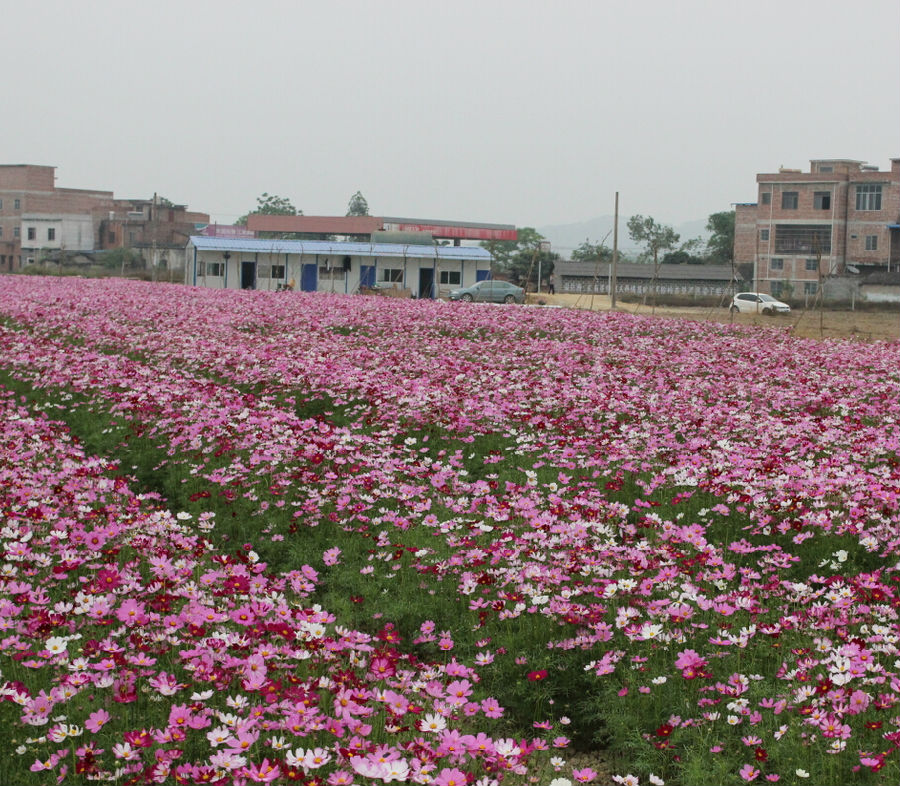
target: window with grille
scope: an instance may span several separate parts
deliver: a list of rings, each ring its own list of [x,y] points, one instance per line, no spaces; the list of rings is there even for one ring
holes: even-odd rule
[[[856,210],[861,211],[872,211],[881,210],[882,198],[882,185],[865,184],[856,186]]]
[[[790,224],[776,224],[775,247],[776,252],[787,254],[803,254],[816,253],[829,254],[831,250],[831,224],[812,225]]]

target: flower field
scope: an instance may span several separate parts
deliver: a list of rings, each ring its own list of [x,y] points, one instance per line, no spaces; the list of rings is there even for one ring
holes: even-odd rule
[[[0,277],[0,721],[2,783],[355,784],[680,784],[735,783],[896,784],[900,776],[900,344],[802,341],[783,329],[764,330],[605,313],[294,293],[212,291],[140,282]]]

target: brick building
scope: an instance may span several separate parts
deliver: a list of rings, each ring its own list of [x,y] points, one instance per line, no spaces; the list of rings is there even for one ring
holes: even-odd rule
[[[736,205],[734,257],[736,264],[753,264],[756,289],[783,297],[798,297],[815,294],[826,277],[900,270],[900,158],[893,158],[888,172],[860,161],[844,159],[811,160],[809,172],[782,168],[776,173],[757,174],[757,202]]]
[[[55,166],[21,165],[0,165],[0,271],[14,271],[43,258],[64,253],[93,252],[126,246],[138,250],[149,266],[164,267],[168,257],[181,261],[187,240],[200,224],[208,223],[209,215],[188,211],[185,205],[174,205],[156,196],[149,200],[132,200],[116,199],[112,191],[65,188],[56,187]]]
[[[57,188],[55,184],[55,166],[19,165],[0,165],[0,270],[7,271],[20,269],[40,248],[56,249],[64,247],[74,250],[89,250],[95,248],[91,213],[95,208],[112,209],[115,201],[111,191]]]
[[[149,267],[165,269],[173,265],[180,268],[183,263],[185,247],[190,237],[208,224],[210,219],[208,214],[188,210],[186,205],[176,205],[154,194],[152,199],[115,200],[114,208],[107,212],[102,208],[94,209],[93,220],[96,231],[96,249],[108,249],[126,247],[138,251]]]

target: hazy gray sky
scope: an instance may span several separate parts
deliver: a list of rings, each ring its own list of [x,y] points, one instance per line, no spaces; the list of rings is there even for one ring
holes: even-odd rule
[[[613,212],[614,191],[619,190],[623,214],[643,213],[673,225],[755,199],[755,173],[786,166],[807,168],[810,158],[854,158],[885,168],[900,154],[900,3],[896,0],[643,0],[557,0],[553,2],[319,0],[312,2],[154,0],[150,2],[43,0],[5,4],[2,22],[3,121],[0,125],[0,162],[56,165],[59,186],[113,190],[117,196],[146,198],[156,192],[227,222],[252,208],[263,191],[288,197],[307,214],[343,214],[354,191],[362,190],[373,214],[510,223],[522,226],[574,222]]]

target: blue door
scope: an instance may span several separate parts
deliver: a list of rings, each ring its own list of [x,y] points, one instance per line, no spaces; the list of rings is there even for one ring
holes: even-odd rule
[[[317,291],[317,264],[302,264],[301,281],[301,291]]]
[[[476,270],[476,283],[481,281],[490,279],[490,270]]]
[[[361,265],[360,270],[360,287],[374,287],[375,281],[375,267],[368,265]]]

